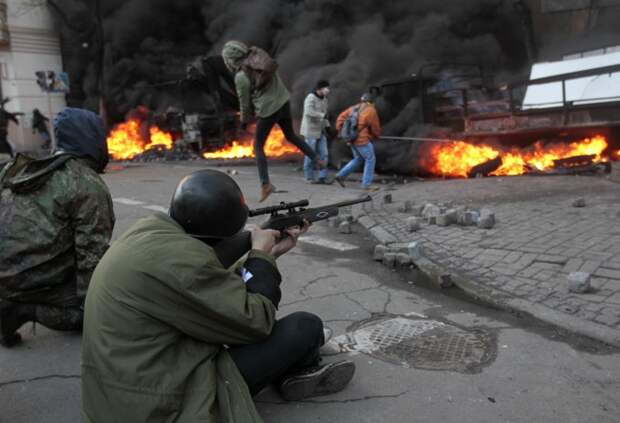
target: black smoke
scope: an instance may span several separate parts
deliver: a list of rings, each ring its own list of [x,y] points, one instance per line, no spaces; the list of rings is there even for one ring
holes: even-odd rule
[[[333,89],[331,107],[334,114],[356,100],[369,85],[416,72],[423,63],[443,61],[475,63],[494,71],[521,70],[527,63],[520,19],[512,1],[496,0],[437,0],[379,2],[375,0],[310,0],[302,1],[280,0],[223,0],[211,1],[187,0],[100,0],[99,14],[96,0],[54,0],[66,19],[60,19],[65,65],[73,81],[70,103],[97,109],[100,88],[99,80],[103,78],[103,92],[110,118],[116,121],[140,104],[156,109],[166,108],[174,97],[168,92],[147,87],[151,84],[184,76],[185,67],[196,55],[217,54],[228,39],[237,39],[265,48],[277,57],[281,74],[293,93],[292,105],[295,116],[299,116],[303,98],[318,79],[330,79]],[[402,113],[394,127],[404,134],[407,130]],[[103,40],[99,40],[97,28],[98,14],[103,23]]]

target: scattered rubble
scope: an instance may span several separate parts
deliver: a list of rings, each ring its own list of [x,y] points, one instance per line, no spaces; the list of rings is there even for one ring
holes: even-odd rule
[[[412,217],[421,217],[423,221],[431,225],[436,225],[444,227],[455,224],[462,226],[472,226],[476,225],[482,229],[489,229],[493,228],[496,222],[494,213],[489,208],[484,208],[480,211],[476,210],[472,210],[465,206],[455,206],[451,203],[436,204],[428,203],[423,206],[412,206],[411,211]],[[413,229],[409,229],[410,233],[416,230],[415,219],[409,218],[407,221],[408,228],[410,223]]]
[[[489,229],[493,228],[496,222],[494,213],[490,210],[485,208],[480,211],[480,216],[477,223],[478,228],[485,229]]]
[[[408,254],[404,253],[397,253],[396,256],[396,262],[399,266],[404,267],[412,265],[412,261]]]
[[[379,245],[376,245],[374,250],[373,259],[376,261],[382,261],[384,257],[385,253],[389,252],[389,248],[386,246],[381,244],[377,244]]]
[[[173,161],[202,160],[202,157],[201,157],[186,146],[185,146],[180,143],[176,143],[170,150],[165,145],[157,144],[152,146],[148,149],[134,156],[130,161],[137,162],[150,162]]]
[[[437,216],[436,220],[436,224],[439,226],[449,226],[449,225],[457,223],[457,211],[454,209],[450,209],[438,216]]]
[[[438,286],[443,289],[452,287],[453,286],[453,282],[450,274],[438,274],[435,281]]]
[[[591,275],[585,272],[571,272],[568,276],[568,288],[570,292],[577,293],[585,293],[590,291],[591,289],[590,279]]]
[[[339,233],[344,234],[352,234],[351,222],[347,221],[343,221],[338,227],[338,229]]]
[[[432,217],[436,217],[440,215],[441,211],[440,207],[431,203],[427,203],[424,207],[421,214],[424,218],[428,219]]]
[[[397,253],[391,252],[386,252],[384,255],[383,260],[383,264],[388,267],[393,267],[395,266]]]
[[[578,198],[572,203],[573,207],[580,208],[582,208],[586,206],[586,202],[584,198]]]
[[[410,200],[406,200],[403,204],[403,205],[399,207],[398,211],[402,213],[410,213],[412,210],[413,206],[413,202]]]
[[[423,205],[412,205],[410,212],[413,216],[418,217],[422,217],[423,211],[425,206]]]
[[[418,231],[421,227],[422,218],[413,216],[406,219],[407,230],[410,232],[414,232]]]
[[[422,244],[418,241],[414,241],[409,243],[407,247],[408,253],[412,260],[414,261],[423,257],[423,248]]]

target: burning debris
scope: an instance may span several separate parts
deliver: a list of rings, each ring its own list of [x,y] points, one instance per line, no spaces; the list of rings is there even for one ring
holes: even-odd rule
[[[482,144],[471,144],[460,141],[449,142],[429,146],[423,165],[430,173],[439,176],[457,177],[490,176],[506,176],[548,172],[553,173],[559,170],[573,170],[589,168],[593,165],[607,162],[608,158],[603,155],[608,146],[606,138],[602,136],[596,136],[571,143],[555,143],[545,144],[541,142],[537,142],[530,147],[523,149],[513,148],[509,150],[505,150],[500,147]]]
[[[207,159],[222,159],[226,160],[252,158],[254,157],[253,142],[255,126],[251,126],[248,132],[238,140],[232,140],[225,147],[212,151],[203,152],[201,156],[196,154],[182,138],[176,139],[172,134],[161,129],[145,117],[147,112],[145,108],[139,108],[124,122],[116,125],[107,138],[109,154],[115,160],[147,161]],[[287,142],[282,131],[274,127],[266,143],[265,152],[268,157],[275,158],[299,157],[301,153],[296,147]]]
[[[108,151],[111,157],[116,160],[129,160],[133,159],[138,155],[146,151],[154,148],[159,151],[172,149],[174,143],[172,135],[161,130],[156,126],[144,126],[145,123],[137,118],[129,118],[126,122],[116,125],[107,138]]]
[[[251,158],[255,157],[254,153],[253,144],[255,126],[251,126],[248,133],[239,140],[233,140],[230,145],[221,149],[211,152],[206,152],[202,154],[203,158],[208,159],[236,159]],[[301,155],[300,151],[293,145],[287,142],[280,128],[274,127],[271,132],[265,145],[265,154],[269,157],[281,157],[294,156],[296,157]]]

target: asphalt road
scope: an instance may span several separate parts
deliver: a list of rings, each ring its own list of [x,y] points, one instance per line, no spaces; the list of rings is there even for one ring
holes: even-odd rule
[[[280,315],[302,310],[319,314],[334,332],[335,340],[330,346],[347,352],[324,357],[326,361],[347,357],[358,365],[355,378],[346,390],[336,395],[297,402],[284,402],[274,390],[265,391],[255,399],[266,422],[478,422],[620,422],[620,355],[618,351],[590,340],[569,335],[523,316],[515,316],[474,304],[461,298],[458,293],[433,291],[414,272],[394,272],[372,261],[372,244],[359,226],[352,235],[343,235],[321,222],[315,225],[294,251],[278,260],[284,279]],[[38,326],[34,335],[30,324],[20,329],[25,341],[15,349],[0,349],[0,422],[80,422],[79,335],[54,332]],[[116,166],[105,177],[114,198],[117,221],[115,236],[120,234],[139,218],[166,208],[176,183],[198,165],[146,164],[128,167]],[[308,198],[316,205],[356,197],[360,191],[306,185],[293,166],[283,165],[272,169],[274,183],[287,193],[275,195],[271,202]],[[242,187],[251,206],[256,206],[258,188],[254,167],[220,168],[239,172],[233,176]],[[394,350],[393,338],[398,338],[406,348]],[[469,350],[460,348],[472,339],[479,340]],[[366,337],[374,329],[381,339]],[[443,366],[453,370],[438,370]]]

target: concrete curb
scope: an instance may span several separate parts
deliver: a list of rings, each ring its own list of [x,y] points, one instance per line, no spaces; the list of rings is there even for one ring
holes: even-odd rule
[[[572,316],[531,302],[516,298],[496,289],[482,285],[473,279],[454,270],[441,265],[424,256],[423,249],[418,249],[418,257],[411,257],[417,268],[430,279],[436,279],[442,275],[450,274],[452,283],[461,289],[469,296],[488,305],[511,312],[518,312],[525,313],[539,320],[577,334],[591,338],[620,348],[620,331],[597,324],[579,319]],[[367,215],[361,225],[367,229],[377,242],[389,246],[396,243],[395,238],[384,229],[380,227],[376,221]],[[390,242],[384,242],[390,238],[395,240]],[[389,235],[387,239],[383,234]]]

